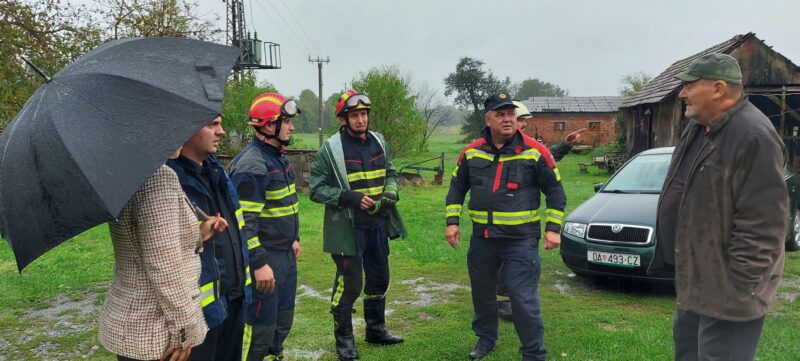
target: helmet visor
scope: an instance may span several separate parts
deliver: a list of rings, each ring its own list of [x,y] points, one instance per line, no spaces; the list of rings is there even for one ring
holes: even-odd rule
[[[293,117],[299,115],[301,112],[297,105],[297,102],[293,99],[289,99],[282,105],[281,110],[281,115],[282,115],[286,117]]]
[[[353,108],[357,106],[359,102],[366,106],[371,106],[371,102],[369,98],[364,94],[359,93],[352,96],[347,99],[345,104],[347,109],[348,108]]]

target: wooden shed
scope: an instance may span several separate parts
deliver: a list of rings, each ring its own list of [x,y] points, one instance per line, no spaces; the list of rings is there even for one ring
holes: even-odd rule
[[[724,53],[736,58],[742,70],[744,88],[751,102],[770,118],[776,129],[782,136],[789,152],[789,163],[795,171],[800,163],[800,108],[800,68],[784,56],[774,50],[752,32],[742,35],[738,35],[724,42],[676,62],[648,83],[639,91],[623,101],[620,114],[625,124],[627,153],[631,156],[647,149],[675,145],[688,121],[684,116],[685,103],[677,97],[681,87],[681,81],[673,77],[685,70],[693,60],[710,53]]]

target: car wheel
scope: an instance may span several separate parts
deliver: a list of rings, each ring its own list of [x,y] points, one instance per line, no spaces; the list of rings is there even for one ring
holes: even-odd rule
[[[800,214],[797,213],[800,212],[800,209],[797,209],[793,217],[792,231],[792,235],[790,239],[786,243],[786,251],[797,251],[800,247]]]

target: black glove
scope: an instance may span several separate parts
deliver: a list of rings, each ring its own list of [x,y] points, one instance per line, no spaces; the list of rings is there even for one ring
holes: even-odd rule
[[[359,209],[361,204],[361,200],[364,198],[364,194],[360,192],[349,190],[345,190],[340,194],[339,203],[341,205],[347,205]]]

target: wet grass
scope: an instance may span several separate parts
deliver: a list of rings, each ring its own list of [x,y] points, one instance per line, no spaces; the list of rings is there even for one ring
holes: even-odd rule
[[[469,225],[464,226],[461,246],[454,251],[444,241],[443,207],[447,186],[425,185],[417,187],[404,187],[399,205],[410,234],[408,240],[391,241],[391,263],[392,281],[388,295],[389,327],[406,338],[406,344],[390,347],[375,347],[364,344],[362,313],[358,303],[355,317],[357,344],[362,360],[463,360],[476,340],[470,328],[472,313],[466,265]],[[71,360],[76,359],[113,360],[113,356],[98,346],[95,321],[113,272],[113,256],[106,226],[99,226],[58,247],[31,264],[19,275],[10,249],[4,241],[0,247],[0,360]],[[546,327],[545,342],[552,360],[668,360],[672,357],[671,325],[675,299],[668,287],[643,283],[589,280],[573,276],[561,261],[557,251],[542,251],[542,275],[539,287]],[[303,285],[298,300],[294,327],[286,345],[290,360],[335,360],[328,298],[333,279],[334,268],[329,256],[321,251],[322,207],[311,202],[304,196],[301,200],[301,234],[303,253],[299,262],[299,283]],[[768,315],[758,360],[796,360],[800,333],[800,303],[794,299],[800,295],[800,253],[787,254],[785,281],[781,289],[781,299]],[[606,180],[607,174],[593,167],[581,174],[577,163],[588,162],[589,156],[569,155],[559,165],[571,209],[593,195],[592,184]],[[436,135],[427,154],[416,154],[417,159],[446,152],[446,180],[462,147],[456,135]],[[512,324],[501,322],[498,348],[486,361],[519,360],[518,341]],[[84,314],[85,300],[93,298],[94,313]],[[425,180],[431,181],[433,173],[423,173]]]

